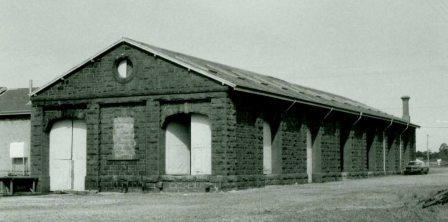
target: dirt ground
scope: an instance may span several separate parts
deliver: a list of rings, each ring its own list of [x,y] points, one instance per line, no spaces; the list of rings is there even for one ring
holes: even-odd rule
[[[436,206],[422,210],[419,201],[438,190],[448,187],[448,168],[443,169],[431,169],[429,175],[391,176],[328,183],[279,186],[269,186],[264,188],[225,192],[205,193],[105,193],[83,195],[65,194],[58,194],[31,196],[0,197],[0,221],[420,221],[448,221],[448,206]]]

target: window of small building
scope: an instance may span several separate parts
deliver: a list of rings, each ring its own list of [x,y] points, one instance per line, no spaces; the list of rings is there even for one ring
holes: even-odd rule
[[[12,162],[12,166],[10,174],[15,175],[27,175],[28,173],[28,167],[29,149],[28,145],[24,142],[13,142],[11,143],[10,144],[10,157]]]

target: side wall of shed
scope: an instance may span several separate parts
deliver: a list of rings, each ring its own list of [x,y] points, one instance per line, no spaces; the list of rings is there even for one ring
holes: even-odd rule
[[[10,157],[10,143],[15,142],[25,142],[27,151],[29,151],[30,139],[30,122],[29,118],[25,117],[21,118],[11,117],[13,118],[1,118],[0,121],[0,176],[5,176],[9,173],[17,173],[21,174],[20,169],[24,169],[16,164],[13,165],[12,160]],[[27,161],[27,168],[29,171],[29,157]],[[13,172],[18,171],[20,172]]]
[[[380,120],[338,112],[330,112],[329,110],[313,108],[308,106],[254,96],[248,95],[239,95],[233,99],[236,109],[236,150],[237,154],[236,171],[239,176],[243,178],[239,186],[258,186],[262,184],[278,184],[305,183],[308,177],[307,170],[307,131],[311,130],[313,147],[312,162],[312,181],[317,182],[333,181],[345,178],[353,178],[400,173],[400,141],[403,140],[403,148],[401,157],[402,167],[410,160],[415,152],[415,128],[394,124],[388,127],[388,123]],[[280,171],[274,171],[269,175],[263,175],[263,123],[266,119],[271,124],[272,136],[272,149],[279,147],[281,154]],[[398,137],[401,132],[404,132],[402,136]]]

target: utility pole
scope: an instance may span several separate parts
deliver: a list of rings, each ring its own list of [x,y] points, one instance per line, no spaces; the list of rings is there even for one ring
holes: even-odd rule
[[[429,168],[429,160],[430,162],[429,155],[429,134],[427,134],[427,144],[426,142],[427,150],[427,165]]]

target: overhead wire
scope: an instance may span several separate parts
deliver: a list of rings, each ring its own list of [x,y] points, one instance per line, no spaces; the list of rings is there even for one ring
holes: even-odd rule
[[[444,105],[442,106],[414,106],[410,108],[415,109],[420,109],[435,108],[433,109],[442,108],[447,108],[448,106],[448,105]],[[402,109],[402,107],[379,107],[379,109],[393,109],[395,110]]]
[[[444,16],[446,12],[447,13],[448,13],[448,6],[443,0],[439,0],[439,1],[442,6],[441,7],[442,11],[444,11],[444,13],[445,11]]]
[[[439,15],[438,17],[439,17],[446,21],[447,23],[448,21],[448,19],[443,12],[444,11],[443,8],[438,7],[435,6],[431,3],[434,1],[429,0],[425,2],[432,8],[432,9],[435,13]],[[441,13],[439,9],[439,8],[443,11]]]

